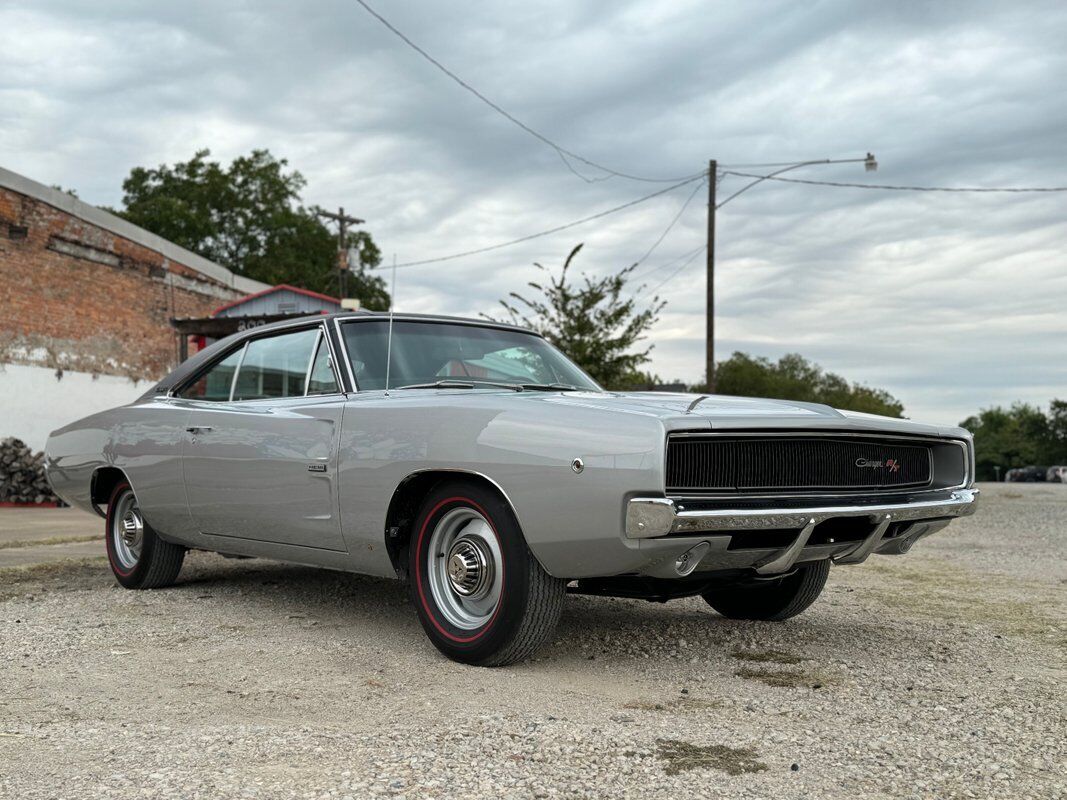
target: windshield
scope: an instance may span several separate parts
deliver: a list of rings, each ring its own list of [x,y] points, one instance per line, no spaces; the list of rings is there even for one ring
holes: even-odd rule
[[[436,383],[443,380],[471,384],[488,383],[558,385],[565,388],[599,391],[599,387],[575,365],[545,340],[532,334],[488,327],[450,323],[395,320],[393,324],[389,388]],[[345,322],[341,327],[358,390],[386,389],[386,356],[389,332],[389,319]]]

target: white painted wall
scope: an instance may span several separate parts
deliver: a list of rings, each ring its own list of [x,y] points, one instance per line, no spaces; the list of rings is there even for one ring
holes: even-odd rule
[[[14,436],[21,439],[34,450],[42,450],[50,432],[71,422],[99,411],[129,403],[149,389],[150,383],[145,381],[135,382],[123,377],[101,375],[95,378],[88,373],[64,372],[62,379],[56,379],[54,370],[45,367],[10,364],[1,364],[0,369],[0,438]]]

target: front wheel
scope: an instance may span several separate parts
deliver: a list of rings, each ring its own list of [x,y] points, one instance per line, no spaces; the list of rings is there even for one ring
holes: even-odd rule
[[[186,548],[162,540],[144,520],[135,495],[129,483],[121,482],[113,491],[108,507],[106,522],[106,547],[110,566],[117,580],[123,587],[131,589],[153,589],[173,584],[181,570]]]
[[[425,500],[416,522],[408,552],[412,597],[421,622],[430,640],[442,653],[456,661],[483,666],[502,666],[526,659],[550,637],[561,614],[566,582],[548,575],[530,552],[516,520],[507,503],[493,492],[469,483],[450,483],[436,488]]]
[[[808,608],[819,596],[826,582],[830,566],[829,560],[823,560],[799,567],[794,573],[776,580],[762,581],[711,589],[704,592],[702,596],[711,607],[724,616],[733,619],[780,621],[796,616]]]

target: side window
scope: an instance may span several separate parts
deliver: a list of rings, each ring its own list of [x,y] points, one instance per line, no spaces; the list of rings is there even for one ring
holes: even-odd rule
[[[312,366],[307,394],[309,395],[330,394],[337,393],[339,389],[332,366],[328,344],[324,338],[320,338],[317,352]]]
[[[245,348],[240,348],[209,369],[196,380],[187,386],[178,395],[183,398],[217,402],[229,400],[234,376]]]
[[[267,398],[296,397],[305,395],[307,372],[319,330],[316,328],[250,341],[237,377],[233,401]]]

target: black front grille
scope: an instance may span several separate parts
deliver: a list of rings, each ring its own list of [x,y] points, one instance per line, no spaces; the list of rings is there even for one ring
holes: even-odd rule
[[[708,436],[691,437],[671,436],[667,443],[666,486],[668,494],[715,492],[786,492],[876,490],[922,487],[931,483],[931,446],[922,442],[874,437],[792,436],[754,436],[750,437]]]

